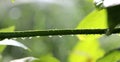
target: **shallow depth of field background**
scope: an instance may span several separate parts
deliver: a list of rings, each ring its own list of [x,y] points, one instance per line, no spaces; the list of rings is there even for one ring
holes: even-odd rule
[[[11,2],[11,0],[0,0],[0,29],[6,28],[12,26],[13,26],[15,27],[15,31],[35,30],[45,30],[56,29],[54,30],[61,29],[76,29],[79,24],[81,21],[83,19],[91,12],[95,9],[92,0],[15,0],[15,2]],[[17,38],[16,40],[22,43],[32,50],[31,51],[31,52],[18,47],[9,46],[7,47],[6,48],[2,54],[3,56],[3,62],[7,62],[11,60],[16,59],[27,57],[33,57],[40,58],[41,62],[79,62],[79,59],[79,57],[75,58],[71,58],[73,50],[77,47],[80,42],[82,43],[78,38],[78,37],[74,35],[70,35],[60,36],[61,35],[55,36],[53,36],[49,35],[51,36],[38,37],[40,38],[35,37],[22,39],[23,38]],[[86,59],[82,57],[84,59],[80,59],[81,60],[86,60],[86,62],[94,62],[94,60],[93,59],[97,56],[93,56],[94,58]],[[80,55],[86,56],[86,53],[82,52],[81,51]],[[89,44],[85,43],[87,44],[82,44],[80,45],[89,46],[89,48],[90,48]],[[105,41],[108,39],[104,40],[104,36],[103,38],[100,38],[100,40]],[[115,37],[115,38],[114,40],[119,38],[116,38],[115,36],[111,37],[112,38],[114,37]],[[92,22],[92,20],[91,19],[88,23]],[[98,45],[94,43],[93,43],[93,45]],[[93,53],[89,53],[91,54],[94,54],[95,50]],[[103,43],[102,45],[106,43],[102,42]],[[87,51],[89,52],[89,50],[85,50]],[[73,60],[75,59],[76,61]],[[77,58],[78,60],[76,60]],[[92,46],[91,47],[92,49]],[[96,51],[97,53],[97,50]]]

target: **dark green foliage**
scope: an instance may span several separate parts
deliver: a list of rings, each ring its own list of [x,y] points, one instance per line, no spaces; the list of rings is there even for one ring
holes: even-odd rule
[[[120,23],[120,15],[119,17],[120,13],[120,5],[118,5],[116,6],[108,7],[106,8],[107,12],[107,14],[108,18],[107,16],[108,22],[108,30],[106,34],[107,35],[113,34],[112,33],[116,26],[118,26]]]

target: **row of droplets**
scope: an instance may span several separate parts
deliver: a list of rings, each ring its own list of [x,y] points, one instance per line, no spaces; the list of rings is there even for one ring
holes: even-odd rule
[[[26,38],[31,39],[34,37],[21,37],[22,40],[25,40]],[[58,35],[59,39],[60,38],[64,37],[62,35]],[[47,37],[51,38],[54,36],[50,35]],[[13,38],[11,39],[16,40],[18,38]],[[36,38],[40,38],[40,36],[36,36]],[[75,35],[70,35],[73,36]]]

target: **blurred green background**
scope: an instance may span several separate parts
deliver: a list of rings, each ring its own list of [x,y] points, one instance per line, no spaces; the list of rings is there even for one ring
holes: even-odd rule
[[[6,28],[11,26],[15,26],[15,31],[35,30],[41,30],[58,29],[75,29],[81,20],[94,9],[94,6],[92,0],[15,0],[13,4],[11,1],[12,0],[0,0],[0,29]],[[27,51],[23,49],[18,47],[8,46],[7,47],[4,51],[2,55],[3,55],[3,61],[1,62],[8,62],[11,60],[26,57],[31,56],[36,57],[41,59],[41,62],[57,62],[57,60],[61,62],[68,62],[68,58],[72,51],[72,50],[79,40],[78,39],[76,36],[68,35],[60,37],[61,36],[51,36],[53,37],[47,36],[42,37],[36,38],[38,37],[32,37],[32,39],[28,38],[25,38],[24,40],[20,38],[17,38],[16,40],[22,43],[31,49],[31,51]]]

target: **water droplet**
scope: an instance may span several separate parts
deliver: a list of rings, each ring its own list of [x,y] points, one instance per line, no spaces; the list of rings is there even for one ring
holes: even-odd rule
[[[40,38],[40,36],[35,36],[38,38]]]
[[[32,39],[32,37],[29,37],[29,39]]]
[[[24,40],[27,38],[23,37],[20,39]]]
[[[16,40],[18,38],[13,38],[11,39]]]
[[[73,34],[70,36],[75,36]]]
[[[51,38],[52,36],[51,35],[47,36]]]
[[[61,37],[63,36],[59,35],[60,38],[63,38]]]

